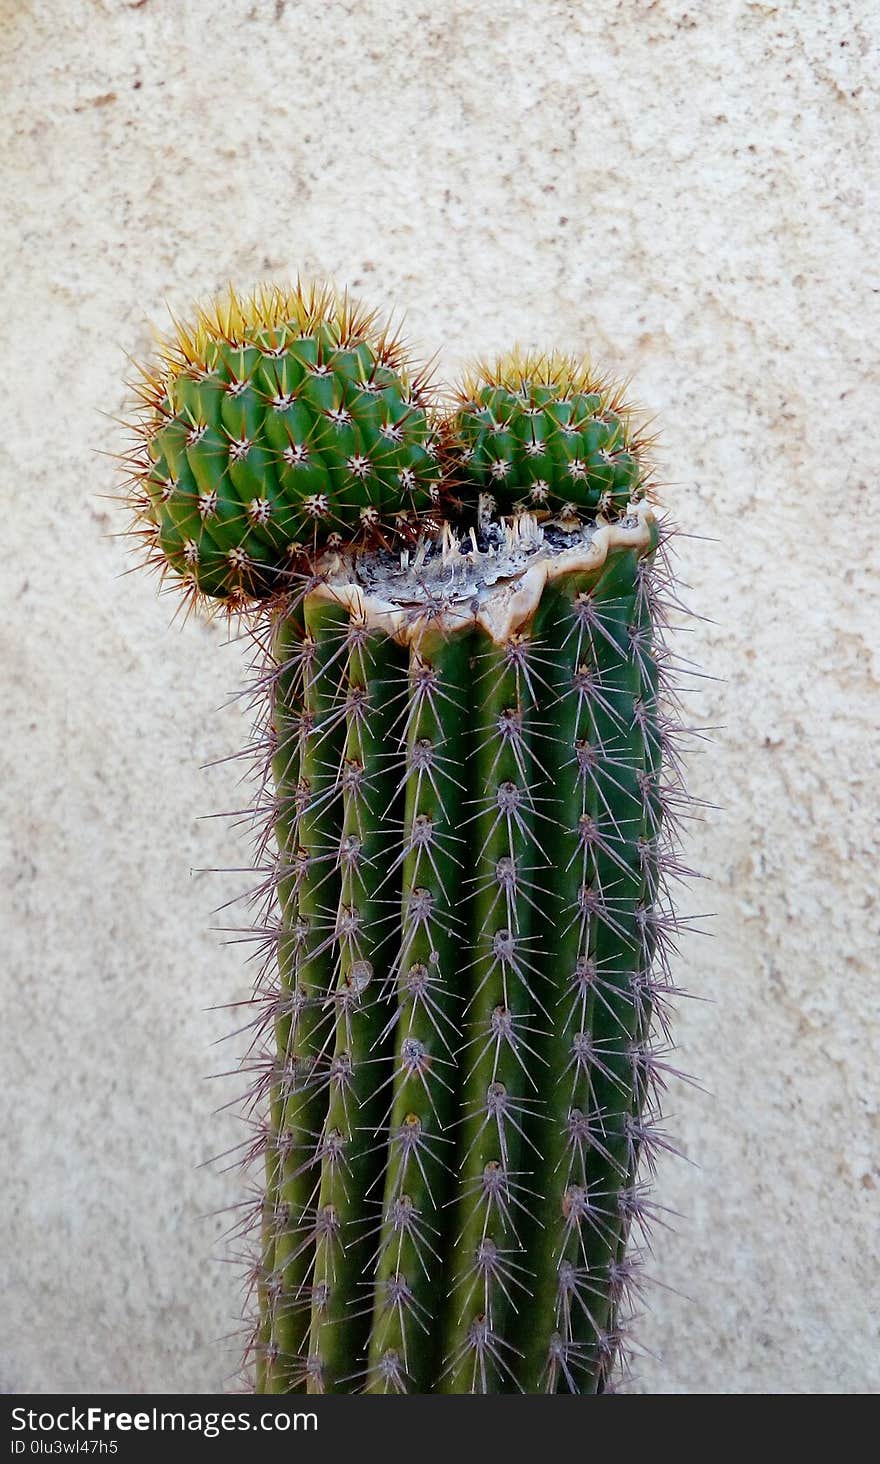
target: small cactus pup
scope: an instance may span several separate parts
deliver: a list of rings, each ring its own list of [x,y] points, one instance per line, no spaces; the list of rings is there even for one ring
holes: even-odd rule
[[[441,411],[386,330],[342,296],[299,288],[228,301],[177,332],[146,380],[134,459],[136,521],[149,553],[198,602],[233,605],[258,650],[250,689],[257,726],[255,821],[260,877],[253,934],[262,962],[253,1000],[247,1163],[259,1167],[259,1198],[233,1233],[250,1236],[249,1295],[255,1309],[245,1373],[259,1393],[607,1393],[628,1370],[627,1318],[637,1297],[653,1204],[646,1181],[668,1141],[660,1127],[676,924],[665,881],[681,875],[675,836],[683,805],[662,627],[671,582],[654,505],[648,442],[619,391],[575,359],[519,356],[479,370]]]

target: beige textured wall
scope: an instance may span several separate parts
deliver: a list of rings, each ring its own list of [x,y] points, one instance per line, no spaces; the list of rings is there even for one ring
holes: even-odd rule
[[[217,710],[241,677],[240,650],[200,624],[169,629],[171,605],[124,568],[111,461],[93,450],[114,448],[125,350],[145,351],[149,321],[224,283],[328,271],[373,301],[405,307],[411,336],[451,372],[466,355],[519,342],[589,346],[607,366],[628,372],[662,423],[669,504],[693,538],[680,542],[682,572],[704,617],[680,647],[711,673],[693,714],[720,729],[692,762],[693,791],[724,806],[696,830],[687,854],[713,881],[695,890],[688,908],[715,911],[711,937],[686,940],[681,975],[699,998],[679,1014],[681,1061],[712,1093],[679,1087],[669,1105],[689,1163],[663,1164],[658,1198],[686,1217],[656,1237],[656,1289],[644,1324],[640,1389],[651,1392],[869,1392],[880,1380],[880,1353],[870,1299],[877,1268],[877,625],[876,574],[877,356],[877,31],[866,3],[666,0],[370,0],[336,5],[279,0],[0,0],[3,194],[2,427],[2,741],[3,1275],[0,1387],[10,1390],[218,1390],[236,1362],[217,1340],[236,1326],[236,1274],[205,1262],[221,1221],[197,1218],[233,1198],[232,1179],[195,1166],[235,1140],[230,1123],[210,1116],[228,1090],[202,1081],[229,1056],[208,1046],[229,1024],[207,1007],[245,994],[241,951],[220,947],[211,911],[236,885],[190,869],[241,862],[246,852],[209,812],[235,806],[234,770],[199,765],[235,750],[245,732],[236,709]]]

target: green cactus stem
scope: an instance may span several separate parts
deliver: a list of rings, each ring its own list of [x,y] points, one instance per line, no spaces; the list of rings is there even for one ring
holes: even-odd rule
[[[646,1217],[636,1168],[650,1133],[644,1079],[650,1072],[651,952],[656,940],[655,752],[664,736],[648,622],[650,568],[659,536],[650,508],[641,504],[616,524],[563,530],[524,519],[496,530],[485,550],[451,534],[415,567],[381,554],[328,564],[323,574],[273,608],[278,686],[289,674],[288,625],[302,619],[311,677],[323,682],[323,715],[310,715],[316,699],[303,694],[300,762],[344,726],[345,750],[333,800],[318,786],[325,842],[306,858],[311,828],[302,777],[277,783],[277,809],[300,805],[300,905],[282,913],[278,941],[325,909],[300,951],[301,1024],[283,1054],[289,1066],[309,1073],[304,1094],[286,1098],[286,1118],[319,1169],[295,1197],[282,1189],[279,1225],[302,1264],[288,1273],[274,1260],[260,1342],[282,1387],[318,1391],[597,1391],[605,1387],[617,1349],[619,1304],[635,1264],[625,1261],[629,1228]],[[335,853],[343,888],[320,902],[309,894],[310,883],[329,888]],[[333,964],[314,985],[315,952]],[[356,812],[350,792],[353,767],[359,792]]]
[[[606,1393],[627,1361],[625,1315],[639,1287],[643,1237],[655,1210],[645,1181],[667,1140],[659,1126],[672,943],[677,927],[664,876],[681,873],[664,809],[681,804],[661,631],[663,538],[652,504],[645,443],[619,393],[565,357],[513,358],[468,384],[447,421],[422,416],[394,452],[417,451],[428,483],[425,443],[437,433],[444,454],[432,482],[445,485],[412,543],[362,537],[362,519],[341,516],[340,535],[250,581],[207,575],[169,550],[151,489],[159,457],[183,479],[166,412],[199,414],[205,390],[224,392],[220,426],[255,436],[222,333],[241,343],[242,323],[210,318],[225,386],[191,380],[179,362],[208,354],[182,334],[170,382],[156,388],[144,463],[151,540],[195,595],[262,599],[244,610],[261,653],[254,688],[269,754],[258,847],[275,851],[266,912],[254,932],[268,957],[256,994],[254,1103],[266,1114],[250,1156],[265,1168],[252,1279],[258,1312],[247,1357],[259,1393]],[[336,410],[335,380],[358,381],[351,414],[375,365],[336,320],[326,373],[302,391],[310,412]],[[263,304],[271,325],[249,316],[249,383],[255,382],[274,341],[297,357],[292,331]],[[403,389],[383,378],[373,409]],[[454,502],[463,522],[438,518]],[[549,491],[535,497],[538,467]]]

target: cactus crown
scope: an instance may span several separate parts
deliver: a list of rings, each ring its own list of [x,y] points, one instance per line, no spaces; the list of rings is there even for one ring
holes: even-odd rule
[[[129,501],[150,562],[185,585],[193,595],[219,598],[235,604],[266,597],[285,584],[301,556],[338,543],[387,544],[389,536],[414,536],[438,500],[440,476],[425,379],[414,371],[401,342],[378,316],[331,287],[298,283],[291,288],[265,287],[244,298],[232,291],[160,340],[156,364],[139,368],[139,412],[134,422]]]
[[[630,502],[648,495],[651,475],[645,457],[650,444],[635,408],[626,400],[623,386],[598,373],[590,363],[572,354],[511,352],[492,363],[481,363],[466,376],[456,393],[456,411],[447,424],[446,447],[457,466],[457,488],[462,497],[481,495],[485,507],[505,513],[523,511],[575,520],[598,513],[611,520],[622,516]]]

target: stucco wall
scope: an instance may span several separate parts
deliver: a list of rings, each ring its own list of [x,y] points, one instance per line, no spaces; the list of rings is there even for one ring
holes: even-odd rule
[[[410,336],[450,374],[466,356],[519,342],[587,347],[608,367],[628,373],[662,425],[668,501],[684,530],[679,563],[700,619],[678,647],[711,674],[694,701],[694,720],[717,729],[690,762],[693,792],[722,807],[694,829],[688,860],[710,877],[685,902],[712,930],[684,941],[680,976],[700,1000],[681,1005],[680,1061],[710,1092],[677,1086],[669,1108],[688,1162],[662,1164],[658,1199],[685,1217],[656,1236],[656,1288],[643,1324],[639,1388],[649,1392],[869,1392],[878,1386],[880,1355],[870,1302],[877,1266],[876,579],[877,264],[876,33],[865,4],[650,0],[297,3],[291,0],[1,0],[3,221],[2,644],[3,1142],[1,1387],[7,1390],[218,1390],[235,1367],[236,1273],[205,1261],[222,1221],[197,1218],[233,1198],[232,1177],[195,1167],[237,1138],[227,1119],[210,1116],[229,1088],[202,1080],[231,1055],[208,1045],[231,1024],[208,1008],[246,993],[240,949],[221,947],[211,912],[238,884],[190,870],[242,862],[246,849],[209,813],[236,806],[235,768],[199,766],[235,750],[245,734],[240,712],[224,704],[241,679],[241,649],[199,623],[169,629],[172,604],[125,570],[112,461],[126,359],[149,348],[148,321],[224,284],[326,271],[375,303],[405,307]]]

